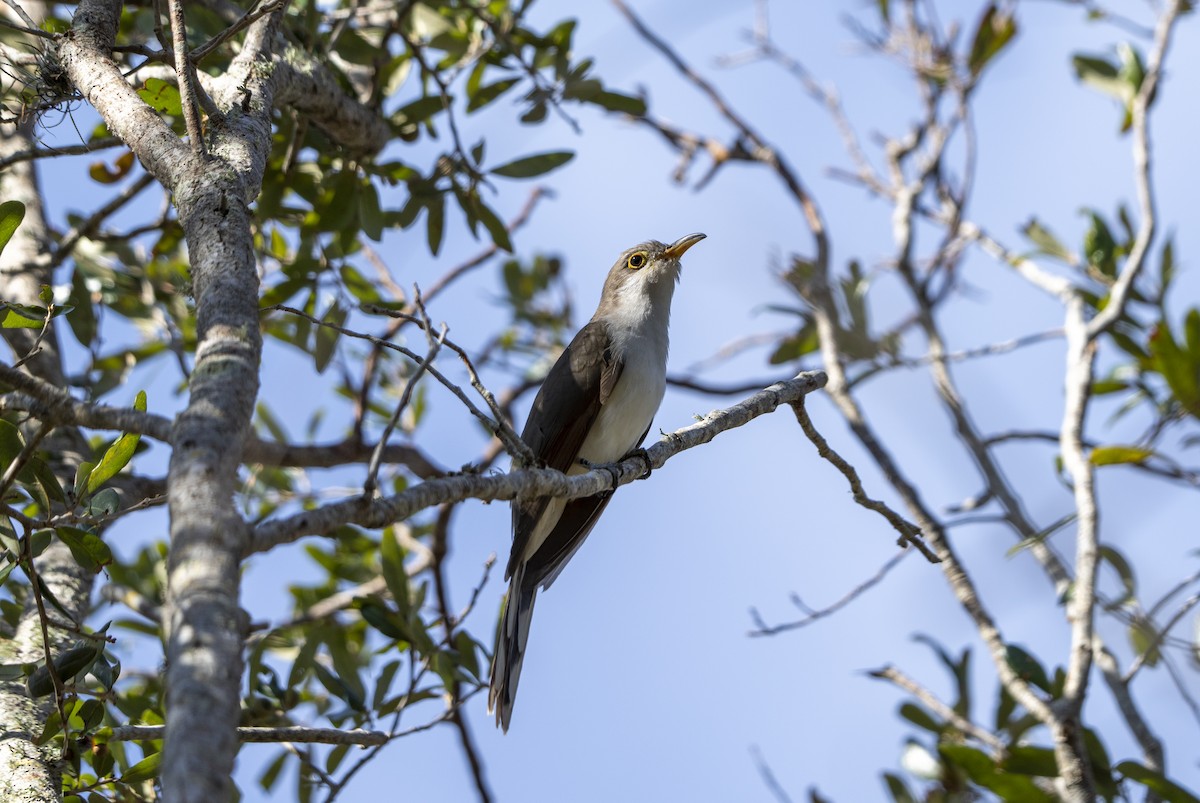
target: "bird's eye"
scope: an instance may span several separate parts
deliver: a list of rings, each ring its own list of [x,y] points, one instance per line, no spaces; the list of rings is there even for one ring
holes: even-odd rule
[[[646,254],[642,252],[638,252],[631,255],[628,259],[627,264],[630,269],[639,269],[645,265],[647,260]]]

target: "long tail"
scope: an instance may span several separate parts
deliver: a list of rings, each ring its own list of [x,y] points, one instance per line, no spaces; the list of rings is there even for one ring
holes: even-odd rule
[[[497,725],[507,732],[510,722],[537,592],[537,585],[525,586],[523,567],[518,567],[512,578],[502,614],[491,668],[488,713],[496,716]]]

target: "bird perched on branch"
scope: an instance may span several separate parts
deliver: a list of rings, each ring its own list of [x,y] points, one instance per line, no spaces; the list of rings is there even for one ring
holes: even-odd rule
[[[622,253],[607,275],[597,311],[571,342],[549,372],[533,404],[522,437],[538,460],[548,467],[570,474],[584,473],[589,467],[616,462],[641,446],[665,392],[670,305],[681,270],[680,257],[706,235],[692,233],[668,245],[651,239]],[[510,582],[496,644],[490,679],[489,713],[495,713],[498,725],[508,731],[537,591],[549,588],[593,528],[612,493],[570,500],[545,497],[513,500],[513,544],[505,576]]]

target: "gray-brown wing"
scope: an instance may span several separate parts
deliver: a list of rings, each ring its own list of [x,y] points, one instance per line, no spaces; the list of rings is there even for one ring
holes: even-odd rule
[[[593,320],[579,331],[549,372],[535,399],[521,437],[536,456],[548,467],[565,472],[575,463],[581,446],[591,428],[602,405],[608,399],[619,378],[622,366],[612,353],[610,336],[604,324]],[[511,575],[546,504],[545,499],[513,503],[513,522],[514,542],[505,577]]]

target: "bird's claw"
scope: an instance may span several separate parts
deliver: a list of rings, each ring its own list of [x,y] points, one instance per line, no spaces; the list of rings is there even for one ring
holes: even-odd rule
[[[639,447],[626,454],[622,459],[622,461],[630,458],[637,457],[644,461],[645,465],[645,471],[637,479],[642,480],[649,478],[652,472],[652,464],[647,449]]]
[[[589,470],[603,470],[607,472],[612,479],[612,488],[601,493],[610,494],[616,490],[620,477],[620,470],[613,464],[609,463],[599,464],[591,462],[584,458],[579,458],[578,462]]]

